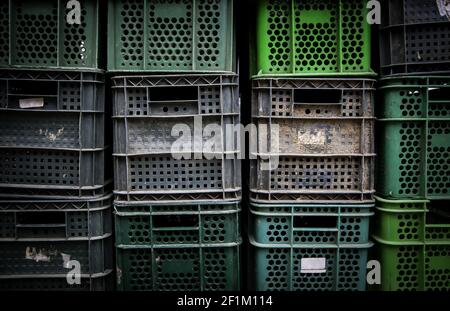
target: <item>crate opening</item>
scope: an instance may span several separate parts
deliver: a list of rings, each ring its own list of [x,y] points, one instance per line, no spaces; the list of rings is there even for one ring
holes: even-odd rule
[[[185,101],[194,101],[198,100],[198,87],[178,87],[174,88],[162,87],[158,87],[156,88],[151,88],[149,92],[150,94],[150,100],[153,102],[164,102]]]
[[[342,91],[338,89],[337,90],[331,89],[295,89],[294,92],[294,102],[300,104],[341,104],[342,100]]]
[[[434,101],[450,101],[450,87],[446,87],[442,88],[429,88],[429,100]]]
[[[336,216],[331,217],[317,216],[296,216],[293,220],[293,224],[295,228],[336,228],[337,226],[338,217]]]
[[[450,225],[450,201],[448,200],[437,200],[431,202],[428,207],[429,211],[429,213],[427,213],[427,224],[437,224],[437,225],[441,224]]]
[[[156,228],[164,228],[187,227],[198,227],[198,217],[195,215],[163,215],[159,216],[154,216],[153,219],[153,226]]]
[[[29,212],[25,213],[19,213],[18,216],[17,223],[21,225],[64,225],[66,222],[65,217],[65,213],[57,212]]]
[[[56,96],[58,92],[58,87],[57,83],[49,81],[41,81],[19,80],[10,80],[9,87],[8,91],[9,95],[14,95],[21,96],[19,95],[32,96]]]

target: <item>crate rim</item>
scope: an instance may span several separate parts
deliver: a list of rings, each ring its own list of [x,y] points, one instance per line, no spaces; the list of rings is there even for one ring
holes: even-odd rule
[[[341,75],[345,79],[344,77],[379,77],[379,74],[374,71],[375,70],[370,69],[370,71],[366,72],[343,72],[339,73],[335,72],[326,73],[320,72],[321,73],[315,72],[293,73],[284,73],[276,74],[272,73],[268,74],[265,74],[261,71],[257,74],[251,76],[251,79],[277,78],[281,77],[285,78],[294,77],[292,78],[301,77],[322,77],[326,80],[326,77],[337,78]]]
[[[410,199],[412,200],[406,199],[394,199],[382,198],[381,196],[375,195],[374,196],[375,200],[379,201],[383,203],[395,204],[408,203],[430,203],[430,200],[426,199]]]
[[[201,243],[171,244],[150,244],[152,243],[141,245],[117,244],[116,249],[124,250],[143,249],[163,249],[186,248],[193,248],[197,249],[212,248],[229,248],[240,247],[242,244],[242,238],[240,238],[235,242],[231,242],[219,244],[220,243]]]
[[[250,215],[261,216],[273,217],[284,216],[321,216],[325,217],[330,216],[343,216],[366,217],[370,217],[374,215],[374,212],[361,212],[357,213],[345,212],[334,211],[334,212],[297,212],[293,211],[289,212],[264,212],[253,210],[250,205],[249,209]],[[364,207],[369,209],[373,207],[373,205]],[[344,207],[343,205],[341,206],[335,206],[338,208]],[[310,206],[313,207],[319,207],[319,206]],[[321,207],[325,206],[320,206]]]
[[[68,277],[64,274],[22,274],[18,275],[0,275],[0,279],[8,280],[9,279],[53,279],[58,278],[65,279]],[[80,278],[91,279],[102,278],[111,274],[113,274],[114,270],[112,269],[106,269],[104,272],[91,274],[80,274]]]
[[[407,241],[403,242],[393,241],[386,240],[381,238],[376,235],[372,234],[371,236],[373,240],[374,240],[379,244],[383,246],[399,247],[404,246],[404,247],[413,246],[450,246],[450,240],[445,241],[439,240],[429,240],[425,239],[424,241]],[[450,225],[447,226],[450,228]]]
[[[345,249],[356,249],[354,248],[363,249],[368,249],[375,245],[370,241],[367,243],[357,244],[359,243],[345,244],[336,243],[334,244],[297,244],[293,243],[289,244],[285,243],[281,244],[268,244],[256,242],[255,238],[254,238],[253,234],[249,233],[248,236],[249,241],[252,246],[257,248],[272,249],[280,249],[278,248],[287,249]]]

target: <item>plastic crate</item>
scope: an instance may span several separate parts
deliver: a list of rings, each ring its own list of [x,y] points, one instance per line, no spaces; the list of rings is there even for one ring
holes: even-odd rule
[[[3,278],[5,277],[0,276],[0,291],[85,291],[114,291],[115,275],[112,270],[110,270],[104,273],[90,277],[81,277],[81,284],[76,284],[72,285],[68,284],[66,276],[58,277],[52,276],[44,277],[40,276],[36,277],[32,277],[18,278],[14,276]]]
[[[263,75],[352,75],[370,75],[374,74],[370,68],[371,54],[370,25],[365,21],[368,14],[367,1],[361,0],[344,0],[340,1],[328,0],[324,1],[312,0],[295,1],[291,0],[260,0],[257,5],[256,52],[256,75]]]
[[[274,204],[268,205],[264,205],[250,204],[250,218],[249,230],[257,243],[267,244],[324,245],[365,244],[369,242],[369,219],[373,214],[372,210],[373,205],[351,205],[353,204],[339,205],[334,204],[326,205],[278,205]]]
[[[210,244],[176,245],[149,245],[143,247],[119,245],[116,252],[117,262],[117,290],[135,291],[240,291],[240,242],[219,245]]]
[[[23,278],[31,277],[35,276],[62,275],[66,276],[72,269],[66,267],[68,261],[76,260],[80,263],[81,275],[88,276],[104,273],[109,270],[113,269],[113,241],[110,232],[101,237],[87,238],[78,238],[77,240],[28,238],[28,240],[22,239],[18,241],[13,240],[0,242],[0,275],[4,278],[11,278],[11,276],[19,276]]]
[[[147,201],[204,200],[225,199],[234,200],[239,198],[241,187],[240,162],[237,155],[238,149],[236,141],[225,141],[227,127],[240,125],[240,110],[237,75],[179,75],[177,76],[133,76],[113,78],[114,108],[114,143],[115,187],[116,201]],[[215,149],[205,154],[197,141],[172,136],[173,127],[178,124],[182,125],[183,136],[189,134],[185,132],[187,127],[192,135],[196,135],[201,129],[204,144],[214,136],[206,134],[211,125],[217,125],[223,134],[215,132],[215,138],[220,137],[220,144],[215,144]],[[192,150],[173,150],[174,142],[182,139]],[[179,159],[180,155],[188,155],[188,158]]]
[[[235,41],[235,30],[233,0],[188,0],[182,1],[162,0],[158,1],[150,0],[135,0],[115,1],[109,0],[109,25],[108,34],[109,38],[108,71],[180,72],[236,72],[235,57],[236,52]]]
[[[168,244],[216,243],[231,243],[237,241],[240,236],[240,209],[239,202],[232,203],[212,202],[209,204],[195,204],[191,203],[170,205],[166,204],[144,205],[115,205],[116,243],[125,245]]]
[[[374,238],[376,242],[376,255],[381,265],[381,284],[378,289],[389,291],[399,290],[406,291],[441,290],[450,290],[450,213],[448,209],[449,201],[405,200],[389,200],[377,197],[376,220],[374,224]]]
[[[252,259],[249,271],[250,289],[258,291],[364,291],[366,287],[366,270],[368,251],[372,244],[351,244],[336,246],[331,246],[318,244],[312,245],[263,244],[255,242],[254,238],[250,236]]]
[[[450,10],[445,8],[445,1],[439,0],[407,0],[391,1],[385,0],[380,4],[384,11],[382,15],[382,24],[380,32],[381,42],[381,72],[383,75],[408,74],[431,74],[441,72],[450,73]]]
[[[0,241],[39,239],[72,239],[101,237],[112,232],[112,195],[88,201],[39,201],[35,200],[29,201],[0,201]]]
[[[347,202],[372,202],[374,159],[374,81],[363,79],[331,79],[273,78],[271,79],[254,79],[252,94],[252,119],[259,129],[258,134],[259,150],[251,150],[250,175],[251,198],[256,202],[262,203],[273,202],[294,203],[338,201]],[[268,140],[269,146],[260,142]]]
[[[377,191],[384,197],[404,199],[408,198],[423,199],[450,199],[450,77],[404,77],[384,79],[382,88],[383,104],[380,113],[379,132],[379,170],[385,173],[379,175],[377,181]]]
[[[81,0],[77,1],[80,5],[80,21],[76,20],[76,15],[72,14],[76,7],[75,3],[68,8],[69,2],[60,0],[44,0],[39,2],[28,0],[11,0],[0,3],[0,37],[3,43],[0,49],[0,67],[46,68],[63,69],[89,68],[94,69],[103,67],[101,56],[103,46],[101,36],[103,32],[101,23],[103,19],[100,15],[105,11],[102,5],[103,1],[93,0]]]

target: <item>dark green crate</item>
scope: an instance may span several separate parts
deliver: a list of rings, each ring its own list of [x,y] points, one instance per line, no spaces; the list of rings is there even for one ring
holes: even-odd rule
[[[125,245],[172,244],[215,243],[232,243],[238,240],[240,236],[240,207],[238,202],[233,203],[221,203],[199,204],[186,203],[184,204],[153,204],[115,205],[116,243]]]
[[[373,288],[386,291],[422,291],[426,290],[441,291],[450,291],[450,222],[449,201],[405,200],[392,200],[376,197],[377,204],[373,238],[376,242],[375,253],[376,259],[380,261],[381,267],[381,284]]]
[[[209,244],[185,245],[163,245],[131,246],[119,245],[116,250],[117,266],[117,289],[125,291],[240,291],[240,242],[219,245]]]
[[[382,93],[383,101],[379,115],[380,122],[379,145],[379,171],[384,173],[378,175],[377,184],[377,190],[383,197],[402,199],[450,199],[450,77],[401,77],[383,79]]]
[[[108,35],[108,71],[131,71],[160,72],[188,71],[207,72],[236,72],[235,57],[235,33],[233,0],[186,0],[182,1],[162,0],[135,0],[115,1],[109,0]]]
[[[366,271],[368,251],[372,244],[352,244],[330,247],[326,245],[295,245],[281,244],[283,245],[257,243],[250,235],[251,253],[248,275],[251,290],[262,291],[364,291],[366,287]]]
[[[278,205],[274,204],[270,205],[266,205],[250,204],[250,209],[249,220],[250,218],[249,230],[257,243],[276,244],[315,245],[320,244],[333,246],[347,244],[369,243],[369,222],[370,218],[373,214],[372,209],[373,205],[339,204],[320,205],[318,204]]]
[[[259,0],[257,4],[256,43],[256,66],[254,74],[261,75],[369,75],[374,74],[370,68],[371,54],[370,26],[365,19],[368,14],[367,1],[363,0],[302,0],[298,1],[290,0]]]
[[[99,68],[103,67],[100,57],[102,45],[101,38],[102,33],[100,16],[104,11],[102,5],[103,1],[97,0],[79,0],[81,8],[80,23],[69,23],[73,6],[66,7],[70,1],[58,0],[42,0],[38,1],[26,0],[5,0],[0,3],[0,36],[2,43],[0,47],[0,67],[47,68],[74,69]]]

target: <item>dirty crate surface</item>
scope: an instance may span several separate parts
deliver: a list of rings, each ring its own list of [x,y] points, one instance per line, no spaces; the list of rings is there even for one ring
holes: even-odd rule
[[[237,241],[240,236],[240,206],[239,202],[219,202],[221,201],[201,204],[189,203],[179,204],[143,204],[137,203],[132,205],[116,204],[115,207],[116,243],[130,245],[161,244],[181,244],[204,243],[231,243]]]
[[[383,268],[381,276],[382,282],[377,288],[386,291],[422,291],[426,290],[441,291],[450,291],[450,213],[448,207],[450,202],[437,200],[433,201],[423,200],[392,200],[376,197],[377,203],[373,238],[376,243],[376,255]]]
[[[264,79],[253,79],[252,94],[252,118],[258,129],[259,150],[252,152],[250,179],[252,201],[261,203],[278,201],[293,203],[326,201],[333,200],[362,202],[372,201],[374,158],[374,80],[362,79],[323,79],[319,78],[309,79],[296,78]],[[265,139],[268,144],[261,144]]]
[[[379,168],[385,174],[380,174],[377,183],[377,192],[386,197],[402,199],[450,199],[450,77],[418,77],[387,78],[382,80],[382,98],[383,104],[379,113]]]
[[[150,0],[133,0],[115,1],[109,0],[109,40],[108,71],[172,72],[236,72],[235,58],[236,50],[235,43],[234,0],[188,0],[180,1],[162,0],[158,1]]]
[[[364,291],[366,287],[366,270],[368,250],[372,245],[371,243],[353,244],[334,246],[328,244],[320,245],[267,244],[257,243],[250,235],[251,252],[252,256],[248,276],[251,290],[262,291]]]
[[[81,0],[77,1],[47,0],[34,1],[30,0],[5,0],[0,2],[0,36],[2,43],[0,50],[0,67],[35,68],[70,69],[96,69],[104,66],[101,56],[103,46],[101,36],[104,30],[101,25],[104,8],[101,0]],[[78,8],[76,2],[80,4],[79,19],[75,12]]]
[[[276,244],[316,245],[321,244],[341,245],[348,244],[369,243],[369,221],[373,213],[371,204],[366,205],[346,204],[339,205],[335,204],[323,205],[315,204],[280,205],[276,204],[266,205],[253,204],[251,203],[249,208],[250,214],[249,230],[257,243]]]
[[[231,139],[225,140],[227,129],[232,128],[240,123],[238,84],[237,75],[169,75],[167,76],[130,76],[113,78],[114,114],[114,149],[115,193],[117,201],[153,201],[235,199],[240,197],[241,181],[237,141]]]
[[[381,38],[380,42],[381,46],[381,73],[384,75],[450,73],[450,9],[445,9],[446,1],[436,0],[402,0],[396,1],[382,0],[381,5],[383,12],[381,16],[382,22],[380,33]]]
[[[135,291],[240,291],[240,242],[223,244],[193,244],[133,246],[119,245],[116,250],[117,264],[117,290]]]
[[[261,75],[367,75],[374,74],[370,68],[371,56],[370,25],[366,21],[368,11],[365,0],[344,0],[340,1],[328,0],[324,1],[310,0],[261,0],[257,2],[256,45],[256,66],[254,74]]]
[[[0,74],[0,142],[0,194],[5,195],[25,195],[69,197],[92,196],[104,194],[105,172],[103,167],[105,160],[105,130],[104,76],[100,72],[11,70],[3,70]]]

